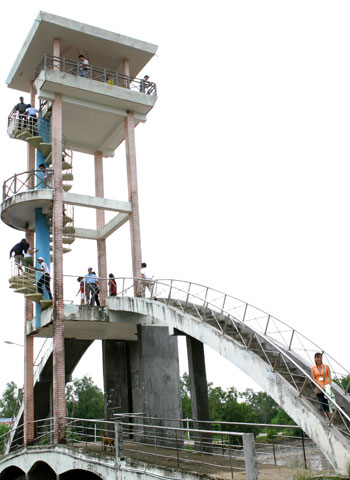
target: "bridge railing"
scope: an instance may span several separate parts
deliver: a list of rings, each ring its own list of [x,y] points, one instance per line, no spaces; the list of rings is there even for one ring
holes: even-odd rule
[[[203,321],[207,319],[205,309],[209,309],[214,313],[227,317],[228,321],[234,320],[244,324],[261,335],[265,336],[287,351],[291,351],[302,358],[309,366],[314,365],[314,353],[319,352],[323,353],[324,362],[330,366],[333,378],[340,380],[350,375],[349,371],[329,354],[323,348],[289,325],[264,311],[232,296],[215,289],[199,284],[180,280],[166,279],[149,279],[147,289],[143,287],[147,296],[158,298],[162,301],[178,300],[178,308],[185,309],[192,304],[205,310],[196,312]],[[117,278],[119,289],[118,296],[133,296],[135,279],[131,278]],[[217,328],[225,333],[221,325],[217,321]],[[242,343],[248,343],[243,337]],[[137,280],[142,286],[142,280]]]
[[[333,389],[338,388],[344,396],[348,393],[348,385],[342,381],[350,377],[349,372],[338,362],[322,348],[296,330],[271,315],[236,298],[200,284],[178,280],[149,278],[145,280],[131,277],[114,277],[117,287],[117,297],[133,297],[137,295],[153,299],[179,309],[187,313],[192,313],[202,321],[212,323],[223,335],[230,328],[234,328],[242,344],[249,350],[252,339],[252,334],[257,334],[257,339],[263,349],[262,338],[267,345],[265,350],[270,351],[272,346],[283,363],[291,384],[297,391],[299,395],[303,394],[306,384],[317,387],[317,383],[311,377],[310,368],[314,363],[313,358],[315,352],[323,352],[324,362],[330,366],[333,380],[338,384],[333,384]],[[324,395],[333,409],[340,418],[340,429],[350,436],[350,417],[337,402],[333,395],[328,395],[325,391]],[[71,292],[77,288],[77,283],[72,287],[77,277],[71,276],[65,276],[65,292],[67,284]],[[104,282],[107,290],[110,279],[98,278],[99,288]],[[294,371],[298,371],[299,379],[303,379],[304,383],[300,386],[295,380],[296,375]],[[318,406],[316,397],[312,396],[307,398]],[[265,360],[275,369],[267,355]],[[73,299],[69,303],[79,303]]]

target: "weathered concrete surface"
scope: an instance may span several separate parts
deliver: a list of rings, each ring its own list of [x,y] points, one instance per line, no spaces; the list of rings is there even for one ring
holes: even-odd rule
[[[191,396],[192,416],[193,419],[204,420],[209,420],[210,418],[209,410],[208,393],[203,343],[187,335],[186,339],[189,371]],[[201,428],[200,423],[193,428],[199,428],[208,429],[208,425],[202,426]]]
[[[109,340],[103,340],[102,345],[103,371],[104,381],[105,420],[115,420],[114,414],[132,412],[130,385],[131,382],[128,355],[128,347],[127,342],[123,341]]]
[[[168,335],[168,328],[155,326],[138,325],[139,363],[141,372],[144,396],[143,399],[144,404],[143,410],[147,416],[163,418],[182,418],[179,366],[177,339]]]
[[[339,473],[346,474],[348,465],[350,461],[350,443],[335,427],[329,426],[319,414],[318,409],[306,399],[298,396],[296,390],[280,375],[272,369],[272,367],[251,351],[247,350],[235,340],[196,318],[173,307],[143,298],[129,297],[120,298],[116,297],[109,297],[106,302],[110,310],[136,312],[151,319],[156,323],[162,322],[183,332],[210,347],[233,363],[249,376],[285,410],[319,447],[329,461]]]

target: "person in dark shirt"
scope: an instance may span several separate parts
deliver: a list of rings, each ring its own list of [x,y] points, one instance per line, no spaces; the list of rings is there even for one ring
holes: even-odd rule
[[[22,270],[21,265],[23,264],[24,256],[24,251],[26,251],[28,245],[25,239],[22,239],[19,243],[12,247],[12,248],[10,252],[10,259],[12,256],[12,254],[14,254],[15,264],[18,266],[19,270]]]
[[[18,121],[16,126],[18,130],[22,130],[21,129],[26,127],[26,117],[27,119],[26,110],[28,106],[28,105],[24,103],[24,98],[20,96],[20,103],[16,104],[13,109],[13,113],[19,112],[18,113]]]

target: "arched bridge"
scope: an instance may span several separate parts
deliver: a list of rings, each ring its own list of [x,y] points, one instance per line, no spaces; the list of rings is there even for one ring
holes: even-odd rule
[[[323,351],[324,362],[330,365],[333,379],[340,379],[349,376],[348,372],[320,347],[292,328],[270,315],[238,299],[208,287],[188,282],[173,280],[149,280],[149,298],[135,297],[133,291],[140,291],[139,279],[125,278],[118,280],[118,296],[106,298],[106,307],[97,313],[97,307],[65,305],[65,337],[88,339],[100,338],[98,329],[108,329],[108,338],[117,338],[114,333],[121,331],[125,338],[135,335],[137,324],[156,325],[166,325],[172,333],[183,333],[207,345],[241,369],[280,405],[321,449],[329,461],[339,473],[346,473],[350,460],[350,397],[346,390],[333,381],[332,388],[335,399],[327,397],[334,411],[331,423],[322,413],[313,392],[315,384],[309,373],[315,351]],[[52,309],[42,312],[40,327],[32,326],[32,332],[40,336],[48,336],[52,325]],[[124,315],[124,322],[119,321]],[[86,350],[83,344],[82,352]]]

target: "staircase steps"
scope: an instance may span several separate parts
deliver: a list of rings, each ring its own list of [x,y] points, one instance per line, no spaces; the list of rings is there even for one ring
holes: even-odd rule
[[[49,143],[42,142],[38,147],[38,148],[41,152],[44,157],[48,157],[52,150],[52,145],[53,144]]]
[[[27,139],[25,140],[37,149],[39,148],[39,146],[43,140],[41,136],[32,136],[25,138]]]
[[[25,298],[26,298],[35,302],[39,302],[44,299],[40,293],[34,293],[32,294],[25,294]]]
[[[45,300],[41,300],[40,303],[41,307],[41,311],[47,310],[46,309],[51,307],[53,304],[53,300],[47,299],[43,299]]]

